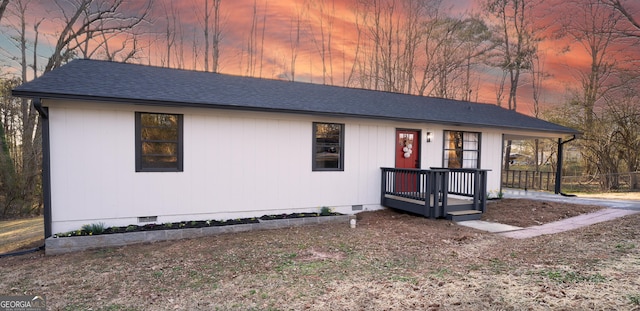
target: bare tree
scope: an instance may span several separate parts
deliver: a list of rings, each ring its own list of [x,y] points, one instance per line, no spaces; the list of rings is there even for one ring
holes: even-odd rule
[[[602,99],[604,95],[617,85],[612,84],[616,72],[617,62],[614,56],[619,50],[615,43],[621,39],[616,30],[621,17],[598,0],[581,0],[579,1],[571,1],[566,3],[566,10],[574,12],[562,22],[567,35],[578,43],[585,53],[589,55],[590,63],[586,70],[581,70],[577,72],[580,85],[580,89],[576,95],[575,102],[581,106],[584,125],[587,129],[593,124],[596,103]]]
[[[123,0],[60,0],[52,3],[58,9],[50,11],[49,20],[56,29],[53,35],[54,40],[53,51],[44,68],[45,72],[53,70],[76,55],[91,56],[96,55],[98,50],[107,51],[106,55],[114,55],[113,51],[107,42],[117,33],[130,31],[142,23],[149,9],[150,1],[136,11],[129,6],[124,10]],[[41,207],[39,192],[39,169],[41,161],[41,131],[36,112],[28,99],[11,99],[8,91],[4,89],[3,94],[1,125],[2,155],[0,173],[3,177],[3,187],[7,186],[5,176],[12,176],[20,196],[18,201],[12,200],[12,205],[21,212],[28,213]],[[43,19],[36,20],[33,25],[28,24],[29,9],[30,0],[15,0],[13,1],[3,1],[0,5],[8,4],[6,12],[11,12],[14,24],[11,29],[16,34],[10,37],[15,40],[19,55],[13,58],[19,65],[21,83],[39,75],[38,58],[43,52],[38,45]],[[13,174],[6,164],[9,157],[13,160]],[[28,32],[33,26],[33,34]],[[33,44],[29,41],[33,38]]]
[[[20,103],[17,99],[11,96],[11,89],[18,86],[21,82],[17,77],[13,79],[4,79],[0,80],[0,206],[3,218],[16,210],[20,210],[24,202],[23,197],[24,193],[21,189],[20,175],[16,168],[18,163],[16,160],[20,157],[17,153],[18,149],[18,143],[17,138],[19,137]]]
[[[176,67],[180,69],[185,69],[186,67],[185,48],[187,44],[186,44],[184,39],[188,37],[185,34],[184,25],[181,20],[180,15],[178,15],[178,26],[177,33],[179,40],[178,48],[176,49],[177,59],[177,63]]]
[[[296,63],[299,51],[300,44],[301,24],[301,14],[299,11],[296,16],[292,19],[290,33],[290,45],[291,55],[289,69],[290,67],[290,77],[291,81],[295,81]]]
[[[479,79],[474,77],[477,67],[483,63],[486,58],[489,51],[493,50],[495,46],[491,39],[491,33],[485,22],[477,16],[473,16],[463,20],[463,25],[460,32],[457,36],[457,40],[461,41],[460,52],[462,59],[461,66],[464,73],[464,77],[458,87],[460,90],[460,96],[455,98],[463,100],[472,101],[472,94],[474,89],[473,85],[478,83]],[[478,94],[476,86],[476,96]]]
[[[636,11],[632,11],[628,2],[623,2],[619,0],[601,0],[603,4],[613,7],[616,10],[623,15],[628,25],[622,27],[621,31],[623,35],[633,37],[640,38],[640,23],[638,20],[640,12]]]
[[[198,63],[198,59],[200,58],[200,54],[199,47],[200,43],[197,38],[197,31],[194,27],[193,32],[193,38],[191,42],[191,62],[192,60],[191,68],[192,70],[196,70],[200,69]]]
[[[165,29],[164,33],[165,37],[166,48],[164,60],[162,61],[167,68],[172,66],[171,60],[172,52],[176,42],[177,22],[177,17],[180,13],[174,8],[172,0],[168,7],[163,1],[163,6],[165,21]]]
[[[249,76],[254,76],[256,69],[256,51],[257,31],[258,23],[257,0],[254,0],[252,11],[252,18],[247,40],[247,68],[245,74]]]
[[[609,5],[605,4],[600,0],[581,0],[564,2],[564,11],[572,12],[571,16],[560,20],[566,35],[575,42],[574,48],[579,49],[589,57],[589,64],[583,68],[575,68],[577,86],[573,91],[573,97],[570,103],[574,116],[579,121],[574,125],[584,133],[579,142],[586,172],[592,174],[599,174],[601,187],[606,190],[619,187],[617,176],[622,162],[620,155],[621,150],[615,142],[615,118],[607,110],[607,105],[618,102],[619,90],[627,83],[622,61],[629,46],[633,44],[630,37],[622,35],[619,30],[620,24],[623,20],[623,16]]]
[[[319,54],[322,66],[322,83],[327,85],[327,79],[329,80],[328,84],[333,84],[333,73],[332,50],[333,27],[335,16],[335,4],[334,0],[331,0],[331,8],[328,12],[326,0],[310,0],[307,4],[307,10],[316,9],[318,14],[309,14],[309,16],[318,15],[317,20],[309,20],[308,22],[309,34],[310,38]]]
[[[38,140],[32,138],[37,136],[37,114],[34,108],[30,104],[30,100],[26,98],[21,98],[21,113],[22,129],[21,127],[22,141],[21,148],[22,154],[19,171],[21,178],[21,187],[28,193],[34,195],[38,192],[35,191],[39,175],[38,173],[39,147]],[[30,0],[15,0],[16,12],[20,20],[19,38],[21,55],[20,59],[21,69],[21,77],[22,81],[27,81],[28,77],[27,40],[26,25],[26,20],[27,12]],[[33,198],[24,197],[26,202],[34,202]]]
[[[346,86],[350,86],[355,85],[356,75],[357,68],[360,63],[358,61],[362,46],[363,45],[362,40],[361,14],[362,9],[359,1],[355,1],[354,16],[354,24],[356,28],[356,38],[354,54],[354,58],[348,75],[345,84]],[[356,79],[361,82],[359,85],[364,88],[362,85],[362,79]]]
[[[626,171],[630,172],[631,176],[629,185],[631,190],[636,190],[640,189],[640,183],[637,172],[640,168],[640,123],[637,121],[640,120],[640,97],[637,90],[638,86],[629,82],[615,99],[607,99],[607,106],[605,113],[610,118],[609,126],[614,129],[612,137],[613,141],[616,145],[617,154],[625,164]]]
[[[289,36],[290,50],[289,70],[290,80],[295,82],[297,60],[300,48],[300,43],[302,27],[302,22],[304,17],[305,11],[305,7],[304,5],[300,7],[296,6],[296,14],[291,19]]]
[[[62,0],[56,0],[55,3],[62,18],[63,23],[60,31],[57,35],[57,39],[53,49],[53,53],[49,58],[45,68],[45,72],[55,69],[74,56],[80,48],[93,38],[96,33],[117,33],[129,31],[136,28],[144,21],[148,14],[151,4],[151,0],[145,3],[137,9],[133,9],[129,6],[125,8],[123,5],[124,0],[67,0],[63,2]]]
[[[445,98],[468,99],[470,95],[472,69],[479,61],[480,57],[494,46],[489,43],[490,32],[482,20],[474,18],[460,19],[448,17],[439,17],[426,24],[424,44],[424,52],[427,57],[427,63],[423,66],[422,78],[418,87],[418,94],[425,94]],[[429,86],[429,90],[425,89]]]
[[[39,21],[34,24],[34,36],[33,55],[33,59],[31,67],[32,67],[33,71],[33,77],[34,79],[39,76],[38,75],[38,70],[37,63],[38,57],[37,53],[39,36],[39,27],[43,20],[45,19],[40,19]]]
[[[0,174],[7,174],[11,179],[0,182],[12,182],[6,185],[12,197],[6,199],[10,201],[5,207],[4,213],[6,214],[8,208],[13,207],[21,211],[30,212],[38,207],[38,193],[36,186],[38,184],[39,142],[38,124],[35,110],[28,99],[24,98],[18,100],[10,97],[10,89],[6,89],[3,97],[4,103],[2,108],[4,116],[0,123],[3,127],[2,134],[2,166],[3,170]],[[7,10],[14,16],[17,23],[12,26],[17,35],[11,37],[21,55],[15,58],[19,63],[20,69],[20,78],[14,81],[28,81],[29,66],[27,53],[29,49],[27,27],[27,17],[31,0],[15,0]],[[19,192],[11,192],[17,188]],[[9,140],[13,144],[6,144]],[[9,166],[8,161],[13,161]],[[11,84],[3,84],[7,86]]]
[[[539,118],[541,113],[540,109],[540,105],[542,94],[543,85],[544,81],[547,76],[544,69],[544,63],[543,58],[538,52],[533,56],[532,63],[531,73],[533,104],[533,113],[534,117]],[[534,154],[534,161],[535,171],[538,172],[541,164],[540,159],[543,158],[544,153],[544,149],[540,143],[540,139],[535,139],[533,148]]]
[[[259,77],[262,77],[263,64],[264,52],[264,43],[266,27],[266,21],[268,4],[268,0],[265,0],[264,6],[264,10],[262,22],[261,36],[260,47],[260,58]]]
[[[204,0],[204,10],[201,17],[198,14],[202,26],[204,39],[204,71],[209,71],[218,72],[220,53],[220,45],[222,40],[224,24],[223,16],[221,16],[221,0]],[[194,11],[200,11],[199,4],[194,4]],[[194,52],[197,47],[194,39]]]
[[[542,100],[542,94],[543,86],[544,82],[548,75],[545,71],[544,66],[544,61],[543,56],[536,52],[532,59],[532,64],[531,73],[533,108],[533,113],[534,117],[539,118],[540,116],[540,104]]]
[[[480,61],[487,51],[491,50],[493,46],[490,42],[490,32],[484,22],[477,18],[460,19],[442,15],[436,10],[431,13],[430,20],[424,23],[422,46],[424,60],[420,62],[421,78],[416,80],[418,94],[449,98],[469,100],[471,95],[472,73],[473,69]]]
[[[472,78],[482,56],[493,47],[488,39],[491,35],[481,18],[452,18],[442,6],[441,1],[391,0],[358,0],[354,8],[354,23],[356,32],[355,57],[348,74],[346,85],[356,85],[363,88],[378,89],[388,91],[462,99],[471,98]]]
[[[503,71],[503,81],[507,76],[509,80],[507,101],[508,109],[513,110],[517,110],[517,91],[519,87],[520,79],[523,72],[531,69],[531,64],[533,56],[536,52],[537,42],[540,40],[534,30],[532,12],[535,5],[535,0],[487,0],[484,5],[485,10],[494,15],[497,20],[495,27],[496,36],[495,38],[501,53],[496,58],[500,60],[495,64]],[[502,87],[505,82],[501,82],[500,92],[502,92]],[[498,101],[499,106],[502,103]]]
[[[517,92],[520,85],[521,75],[532,68],[532,60],[536,52],[538,38],[537,37],[532,24],[532,11],[536,0],[487,0],[484,4],[484,9],[497,19],[495,26],[495,40],[500,52],[496,57],[497,61],[494,65],[500,68],[503,72],[497,92],[497,104],[501,106],[506,78],[508,77],[507,107],[511,110],[517,110]],[[510,164],[511,141],[507,141],[504,160],[504,169],[508,171]]]
[[[203,32],[205,41],[204,42],[204,71],[209,71],[209,52],[210,46],[209,41],[210,39],[209,34],[209,30],[210,24],[209,20],[212,13],[212,9],[209,5],[210,0],[204,0],[205,8],[204,13],[203,11],[204,16],[203,25]]]
[[[418,47],[421,41],[421,31],[423,14],[424,2],[411,0],[361,0],[356,8],[356,26],[358,37],[357,58],[351,72],[358,72],[361,87],[398,92],[412,92],[415,69],[414,64],[416,60]],[[348,80],[353,81],[353,73]]]
[[[214,19],[213,23],[212,46],[212,72],[219,72],[220,68],[220,58],[221,46],[224,34],[225,22],[226,19],[221,15],[221,0],[213,0],[213,15]]]
[[[424,6],[421,1],[413,0],[405,0],[400,5],[401,14],[406,16],[402,23],[398,23],[396,31],[394,35],[396,39],[400,41],[395,48],[395,54],[392,58],[395,63],[394,73],[389,76],[389,81],[393,81],[394,89],[400,92],[409,93],[413,93],[414,69],[414,65],[416,60],[418,47],[421,43],[421,22]]]
[[[9,0],[2,0],[0,3],[0,20],[1,22],[4,13],[9,3]]]
[[[134,35],[127,35],[123,41],[122,41],[120,46],[111,47],[111,44],[104,44],[103,57],[106,60],[112,61],[129,62],[135,59],[138,59],[138,55],[142,49],[139,45],[139,39],[137,35],[133,34]],[[104,33],[103,32],[102,37],[103,42],[112,42],[111,37]]]

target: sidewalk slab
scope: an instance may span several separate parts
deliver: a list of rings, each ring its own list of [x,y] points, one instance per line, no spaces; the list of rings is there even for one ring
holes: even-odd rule
[[[455,222],[460,225],[480,230],[487,231],[493,233],[510,232],[508,231],[522,230],[523,228],[515,226],[491,222],[478,220],[471,220],[467,221]]]
[[[631,210],[640,211],[640,201],[634,200],[607,199],[601,198],[593,198],[574,196],[564,196],[547,192],[531,190],[526,191],[526,190],[508,188],[503,190],[504,192],[504,198],[510,198],[517,199],[521,198],[535,200],[556,202],[577,204],[602,206],[610,208]]]
[[[570,218],[538,226],[528,227],[521,230],[498,233],[502,236],[518,239],[530,238],[542,235],[552,234],[571,230],[590,225],[611,220],[640,212],[640,211],[620,209],[608,208],[599,211]]]

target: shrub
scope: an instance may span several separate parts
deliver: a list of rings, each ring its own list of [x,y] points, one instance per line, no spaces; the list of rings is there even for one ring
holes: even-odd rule
[[[331,208],[324,206],[323,206],[320,211],[320,215],[323,216],[327,216],[331,215],[332,211],[331,212]]]
[[[91,235],[95,235],[104,233],[105,227],[105,226],[103,222],[99,222],[101,223],[95,223],[91,224],[83,225],[81,229],[87,233]]]

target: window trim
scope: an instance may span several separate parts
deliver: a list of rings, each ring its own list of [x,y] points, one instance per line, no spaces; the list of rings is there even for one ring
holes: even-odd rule
[[[312,129],[312,150],[311,154],[312,160],[312,171],[344,171],[345,166],[344,163],[344,148],[345,144],[344,139],[345,125],[344,123],[328,122],[313,122]],[[316,135],[317,129],[319,124],[332,124],[340,126],[340,150],[338,168],[325,168],[317,167],[316,154],[317,156],[316,150],[317,142]]]
[[[446,144],[447,140],[447,132],[457,132],[462,133],[463,138],[465,133],[476,134],[478,135],[477,149],[471,150],[473,149],[464,149],[464,141],[463,146],[461,151],[463,152],[463,157],[461,163],[461,168],[464,168],[462,164],[464,163],[464,151],[473,151],[477,152],[476,166],[475,169],[480,169],[481,157],[482,136],[482,132],[469,131],[457,130],[443,130],[443,145],[442,152],[443,150],[442,157],[442,168],[449,168],[446,160],[446,156],[447,152],[454,149],[448,148]]]
[[[155,112],[137,111],[135,113],[135,172],[183,172],[183,145],[184,147],[183,130],[184,123],[183,120],[183,114]],[[153,114],[174,115],[178,117],[178,129],[177,152],[177,160],[176,167],[166,168],[144,168],[142,165],[142,126],[141,118],[142,114]]]

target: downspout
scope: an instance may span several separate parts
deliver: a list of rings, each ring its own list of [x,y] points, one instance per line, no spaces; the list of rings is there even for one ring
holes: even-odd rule
[[[50,137],[49,126],[48,107],[42,107],[41,98],[32,98],[34,107],[38,112],[40,118],[42,133],[42,186],[44,210],[44,237],[45,239],[52,236],[51,189],[50,158]]]
[[[576,139],[577,139],[577,135],[573,135],[571,139],[564,141],[560,137],[558,140],[557,166],[555,179],[555,194],[560,194],[565,196],[569,196],[568,195],[561,192],[562,173],[563,165],[563,148],[564,144],[568,143]]]
[[[33,101],[34,107],[38,112],[40,116],[41,117],[47,120],[48,120],[48,109],[43,107],[40,98],[34,98]]]

